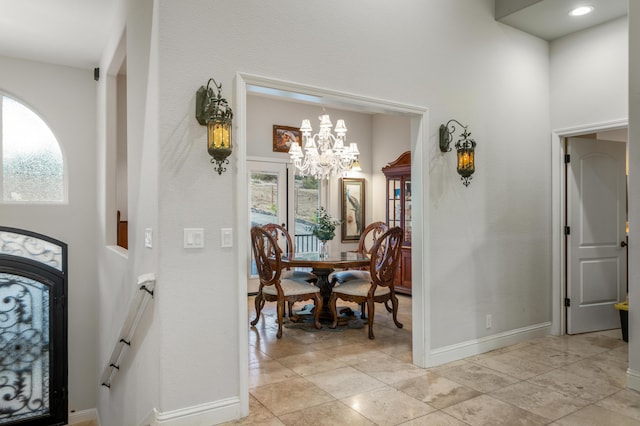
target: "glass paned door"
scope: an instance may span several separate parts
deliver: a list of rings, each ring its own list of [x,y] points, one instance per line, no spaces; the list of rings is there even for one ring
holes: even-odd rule
[[[3,396],[0,411],[0,424],[8,424],[12,422],[50,414],[49,363],[50,346],[49,327],[49,318],[50,290],[48,286],[32,279],[18,275],[0,272],[0,298],[2,302],[0,309],[0,386]]]
[[[287,190],[293,185],[288,185],[288,177],[286,163],[279,163],[248,161],[247,166],[249,177],[249,212],[250,227],[258,225],[259,226],[271,223],[284,224],[289,230],[288,220],[293,214],[287,205]],[[254,260],[249,246],[250,269],[249,273],[248,292],[253,293],[257,292],[258,288],[257,272]]]
[[[66,424],[68,419],[67,380],[68,365],[67,356],[67,332],[66,289],[67,263],[66,244],[48,237],[28,231],[0,226],[0,425],[12,425],[31,426]]]

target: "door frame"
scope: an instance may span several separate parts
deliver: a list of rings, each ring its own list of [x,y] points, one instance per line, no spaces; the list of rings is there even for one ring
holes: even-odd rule
[[[405,116],[410,119],[410,129],[412,157],[412,180],[415,196],[413,202],[413,222],[414,243],[412,254],[413,261],[412,300],[412,323],[413,363],[420,367],[429,367],[430,363],[430,316],[429,243],[429,151],[429,114],[426,108],[372,98],[239,72],[235,76],[234,92],[236,119],[236,174],[235,178],[237,195],[236,220],[237,237],[236,256],[239,271],[247,271],[246,255],[249,238],[246,224],[248,220],[246,163],[247,155],[247,96],[252,86],[267,89],[283,97],[300,96],[323,105],[332,104],[337,106],[357,108],[365,111]],[[241,417],[249,414],[248,355],[248,339],[241,336],[246,336],[247,306],[247,283],[246,274],[240,273],[237,287],[239,312],[238,328],[239,340],[239,392]]]
[[[621,119],[553,130],[551,134],[551,173],[552,177],[551,198],[552,232],[551,236],[552,254],[552,318],[551,331],[552,335],[564,335],[566,328],[565,306],[563,302],[566,296],[566,241],[563,229],[565,220],[566,202],[566,188],[565,165],[564,161],[565,149],[564,139],[585,134],[613,130],[628,127],[628,119]]]

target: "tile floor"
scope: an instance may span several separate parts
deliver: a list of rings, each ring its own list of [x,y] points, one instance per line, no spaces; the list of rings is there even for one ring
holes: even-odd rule
[[[567,337],[545,337],[430,369],[420,369],[411,364],[411,322],[410,299],[401,297],[399,318],[405,328],[397,329],[386,310],[377,304],[374,328],[376,340],[367,339],[366,328],[313,332],[285,327],[281,341],[276,338],[275,303],[267,303],[261,319],[255,328],[248,327],[250,355],[250,416],[230,424],[275,425],[585,425],[640,425],[640,394],[626,388],[627,348],[619,330]],[[249,299],[249,319],[254,317],[253,298]]]

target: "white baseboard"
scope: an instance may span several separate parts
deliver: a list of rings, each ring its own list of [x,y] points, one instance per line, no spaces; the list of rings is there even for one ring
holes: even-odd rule
[[[535,338],[547,336],[551,333],[551,322],[547,322],[538,324],[493,335],[456,344],[435,349],[431,351],[430,358],[431,367],[462,359],[467,357],[476,355]]]
[[[636,391],[640,391],[640,371],[631,369],[632,368],[628,368],[627,371],[627,387]]]
[[[69,413],[68,420],[68,424],[71,425],[87,421],[95,420],[98,426],[100,426],[99,415],[98,417],[97,409],[88,409],[86,410],[76,411]]]
[[[240,418],[241,412],[240,397],[234,397],[226,399],[175,410],[164,412],[156,412],[154,422],[148,424],[151,426],[208,426],[233,420]],[[140,426],[148,426],[144,424]]]

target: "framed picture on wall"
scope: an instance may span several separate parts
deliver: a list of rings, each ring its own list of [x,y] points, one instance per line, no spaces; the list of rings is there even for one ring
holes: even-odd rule
[[[343,242],[358,241],[365,227],[365,179],[361,178],[341,178],[341,236]]]
[[[286,126],[277,125],[273,125],[273,152],[283,152],[288,153],[291,143],[298,143],[300,146],[302,142],[302,137],[301,132],[299,128]]]

